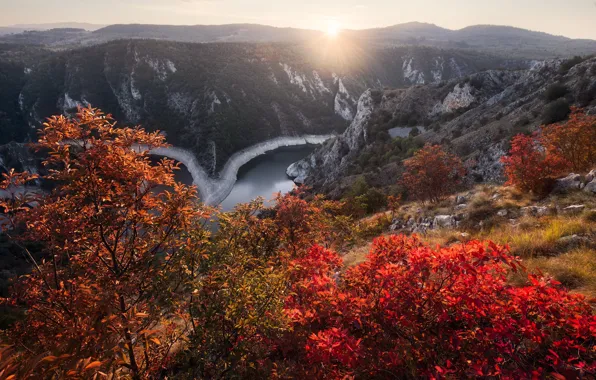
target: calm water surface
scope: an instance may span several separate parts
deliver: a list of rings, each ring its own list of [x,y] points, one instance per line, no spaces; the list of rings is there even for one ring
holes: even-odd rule
[[[287,177],[286,172],[287,167],[293,163],[307,156],[314,151],[315,146],[299,146],[297,147],[286,147],[275,150],[252,160],[241,168],[238,174],[238,179],[230,195],[222,202],[221,206],[224,211],[228,211],[234,208],[235,204],[249,202],[258,197],[262,197],[266,200],[270,200],[276,192],[286,193],[292,190],[294,186],[293,181]],[[190,185],[193,181],[191,176],[187,169],[182,166],[180,170],[176,172],[176,180]]]

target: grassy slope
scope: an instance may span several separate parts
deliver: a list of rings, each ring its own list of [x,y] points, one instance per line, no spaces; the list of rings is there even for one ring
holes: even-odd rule
[[[512,253],[522,258],[527,269],[531,272],[539,271],[553,277],[569,289],[596,298],[596,210],[596,197],[580,191],[565,195],[553,195],[545,199],[537,200],[510,187],[490,186],[479,186],[471,191],[460,194],[468,198],[467,207],[455,210],[454,196],[437,205],[411,203],[403,204],[394,216],[401,219],[428,217],[439,215],[462,213],[467,214],[457,229],[428,230],[421,238],[429,243],[443,246],[470,240],[491,240],[497,243],[509,245]],[[344,257],[345,266],[356,265],[364,260],[370,246],[370,241],[347,252]],[[522,207],[534,205],[549,207],[551,215],[539,217],[523,214]],[[565,206],[583,204],[586,210],[579,214],[571,215],[560,212]],[[362,225],[390,219],[389,213],[381,213],[361,221]],[[526,279],[521,277],[511,279],[512,283],[521,285]],[[560,239],[574,235],[579,237],[566,241]],[[501,210],[507,210],[507,216],[496,215]],[[388,232],[386,228],[384,233],[403,233],[404,231]]]

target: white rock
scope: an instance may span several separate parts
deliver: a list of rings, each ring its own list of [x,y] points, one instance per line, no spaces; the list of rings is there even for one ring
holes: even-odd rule
[[[573,205],[566,207],[563,210],[562,209],[563,213],[570,214],[572,215],[581,213],[585,208],[585,205]]]
[[[497,215],[501,217],[504,217],[508,215],[508,210],[504,209],[497,211]]]
[[[298,86],[302,89],[303,92],[308,93],[307,87],[306,86],[307,81],[305,76],[300,74],[292,69],[290,66],[284,63],[280,63],[280,64],[286,73],[291,83]]]
[[[539,217],[549,215],[551,212],[549,208],[545,206],[527,206],[529,207],[525,207],[521,208],[521,210],[524,215],[533,216],[537,216]]]
[[[457,197],[456,195],[455,201],[456,205],[458,205],[465,204],[467,200],[466,199],[464,196],[458,195]]]
[[[596,179],[593,179],[591,182],[587,183],[583,189],[583,191],[594,194],[596,194]]]
[[[434,219],[432,225],[433,229],[444,228],[454,228],[456,225],[456,218],[452,215],[437,215]]]
[[[408,80],[412,84],[425,84],[425,79],[424,74],[422,71],[412,68],[413,58],[408,58],[410,59],[404,60],[402,67],[403,73],[404,78]]]
[[[475,98],[472,94],[472,88],[469,83],[466,83],[462,86],[458,83],[454,88],[444,99],[442,103],[437,103],[431,112],[432,115],[443,113],[448,113],[453,111],[459,109],[467,107],[472,104],[475,100]]]

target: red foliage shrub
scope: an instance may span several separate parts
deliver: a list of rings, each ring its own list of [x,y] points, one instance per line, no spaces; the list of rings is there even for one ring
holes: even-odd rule
[[[462,162],[457,156],[447,153],[438,145],[433,145],[427,144],[412,157],[404,162],[406,171],[402,177],[401,182],[407,189],[410,194],[417,199],[424,201],[438,202],[447,195],[454,191],[461,181],[461,179],[465,172]]]
[[[542,127],[542,132],[541,141],[547,151],[550,155],[558,157],[566,162],[569,169],[578,172],[589,171],[596,163],[596,115],[585,115],[583,111],[576,108],[572,108],[572,113],[568,121],[563,124],[555,124]]]
[[[293,263],[293,292],[286,300],[286,311],[293,324],[292,333],[283,344],[285,352],[291,354],[284,363],[292,368],[292,374],[321,378],[464,378],[468,377],[541,378],[548,375],[572,377],[594,375],[596,367],[594,350],[596,331],[596,319],[582,297],[557,288],[558,284],[539,277],[530,277],[527,287],[518,288],[508,285],[506,278],[509,272],[521,270],[518,260],[510,256],[506,249],[490,243],[475,242],[435,250],[424,245],[415,237],[394,236],[376,240],[366,262],[349,270],[342,277],[338,273],[339,256],[316,246]]]
[[[585,115],[581,109],[573,108],[569,120],[565,123],[542,126],[540,132],[532,136],[518,135],[513,138],[509,155],[501,159],[505,167],[505,173],[508,179],[508,184],[515,186],[522,190],[531,191],[537,194],[543,194],[548,191],[555,178],[565,174],[569,169],[578,172],[591,170],[596,163],[596,115]]]
[[[559,157],[548,152],[541,146],[539,138],[535,135],[529,136],[521,134],[515,136],[512,140],[509,155],[502,158],[501,161],[504,165],[505,174],[508,179],[507,184],[518,188],[525,191],[530,191],[536,194],[544,194],[549,190],[554,180],[564,169],[568,164]]]

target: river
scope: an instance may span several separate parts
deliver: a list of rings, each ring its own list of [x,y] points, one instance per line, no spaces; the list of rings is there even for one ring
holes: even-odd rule
[[[262,197],[269,201],[272,198],[274,193],[279,192],[286,193],[292,190],[294,186],[293,181],[287,177],[286,170],[291,164],[304,158],[314,151],[315,146],[311,145],[304,145],[300,146],[292,146],[279,148],[257,157],[241,167],[238,173],[236,182],[231,192],[224,200],[221,204],[222,211],[228,211],[234,208],[236,204],[249,202],[258,197]],[[175,176],[178,181],[188,185],[193,185],[193,179],[189,171],[181,164],[181,170],[175,172]]]

